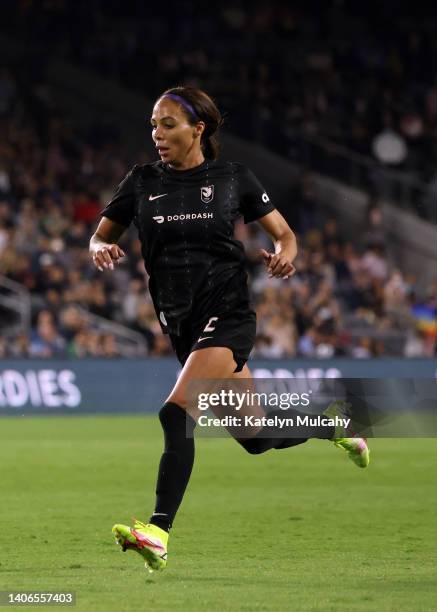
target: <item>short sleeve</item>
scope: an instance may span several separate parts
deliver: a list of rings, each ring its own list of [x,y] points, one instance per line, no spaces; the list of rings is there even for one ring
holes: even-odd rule
[[[108,218],[128,228],[134,218],[135,210],[135,202],[134,181],[133,176],[137,166],[135,166],[126,176],[117,187],[113,196],[104,209],[101,211],[100,216]]]
[[[245,224],[256,220],[275,210],[266,191],[254,174],[245,166],[241,165],[239,175],[240,203],[240,208]]]

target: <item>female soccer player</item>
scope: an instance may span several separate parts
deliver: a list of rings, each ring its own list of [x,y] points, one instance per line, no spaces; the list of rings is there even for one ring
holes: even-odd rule
[[[149,275],[149,289],[163,332],[169,334],[175,352],[183,367],[175,385],[159,413],[164,433],[164,450],[158,470],[155,509],[147,525],[137,520],[133,528],[118,524],[112,529],[123,550],[132,549],[140,553],[149,569],[162,569],[166,566],[168,534],[188,483],[193,466],[195,415],[187,412],[187,383],[193,379],[214,379],[251,378],[246,362],[255,340],[256,316],[250,308],[243,245],[233,237],[235,220],[242,215],[246,223],[257,220],[274,241],[275,253],[261,252],[270,276],[286,279],[294,273],[293,261],[297,253],[295,236],[280,213],[273,206],[266,192],[250,170],[240,163],[217,161],[218,145],[216,133],[222,121],[220,113],[212,99],[203,91],[190,87],[175,87],[162,94],[154,106],[151,119],[152,136],[161,161],[133,167],[118,187],[112,199],[103,211],[99,225],[90,242],[90,250],[95,265],[99,270],[110,269],[125,255],[117,242],[132,221],[138,229],[146,269]],[[260,453],[272,448],[284,448],[303,442],[307,439],[272,438],[268,429],[259,427],[251,438],[238,440],[249,453]],[[335,443],[345,449],[357,465],[367,466],[369,455],[365,440],[358,438],[336,438]]]

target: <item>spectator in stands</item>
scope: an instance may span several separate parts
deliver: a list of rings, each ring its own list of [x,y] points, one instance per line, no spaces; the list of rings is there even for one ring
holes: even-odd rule
[[[29,351],[31,356],[48,358],[57,357],[65,356],[65,341],[59,334],[54,321],[53,314],[47,310],[43,310],[38,314],[36,326],[32,333],[30,347]]]

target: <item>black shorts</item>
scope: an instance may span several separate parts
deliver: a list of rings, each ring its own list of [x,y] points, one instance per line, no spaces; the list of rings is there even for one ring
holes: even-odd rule
[[[237,365],[235,372],[240,372],[245,364],[254,345],[256,334],[256,313],[248,307],[242,307],[224,314],[216,316],[211,316],[199,322],[184,321],[181,325],[181,335],[170,334],[170,339],[179,361],[184,365],[190,353],[203,348],[212,347],[228,347],[232,351],[234,359]]]

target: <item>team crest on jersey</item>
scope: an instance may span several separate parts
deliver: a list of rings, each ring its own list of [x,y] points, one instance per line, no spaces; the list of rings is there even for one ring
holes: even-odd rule
[[[206,204],[210,203],[213,199],[214,195],[214,185],[209,186],[201,187],[201,200]]]

